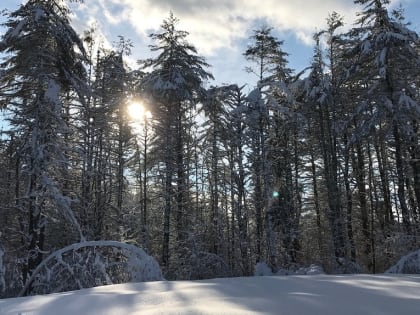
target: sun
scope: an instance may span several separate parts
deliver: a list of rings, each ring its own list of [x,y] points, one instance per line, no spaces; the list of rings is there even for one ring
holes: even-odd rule
[[[127,105],[129,106],[127,108],[130,118],[136,121],[140,121],[144,119],[146,115],[146,111],[144,105],[138,102],[133,102]]]

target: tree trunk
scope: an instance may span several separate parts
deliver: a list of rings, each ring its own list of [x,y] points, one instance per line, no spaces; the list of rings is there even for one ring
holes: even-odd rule
[[[356,249],[353,230],[353,197],[350,185],[349,171],[350,161],[350,147],[344,154],[344,174],[343,174],[346,193],[346,207],[347,229],[347,236],[349,241],[350,249],[350,257],[352,261],[356,262]],[[344,139],[344,146],[347,147],[348,143],[347,138],[347,134],[345,134]]]
[[[318,188],[318,184],[316,170],[315,160],[313,151],[311,151],[311,164],[312,178],[313,192],[314,196],[313,197],[316,216],[317,236],[318,247],[319,255],[320,260],[322,260],[323,254],[322,230],[321,221],[321,215],[319,197]]]
[[[363,256],[367,258],[371,256],[371,237],[370,233],[369,222],[366,187],[366,176],[364,159],[364,155],[361,143],[355,143],[356,151],[353,155],[353,163],[356,176],[356,180],[358,191],[358,195],[362,226],[363,244]],[[371,260],[369,260],[368,265],[368,269],[371,270],[372,269]]]
[[[397,180],[398,188],[397,192],[398,198],[400,204],[403,223],[405,233],[409,235],[411,234],[411,228],[409,211],[406,203],[404,173],[403,156],[401,144],[401,140],[398,127],[395,123],[393,127],[393,132],[395,144],[395,154],[396,162]]]
[[[390,231],[390,226],[394,223],[394,218],[392,210],[392,206],[390,188],[388,177],[387,156],[385,151],[384,142],[381,140],[376,138],[374,144],[378,165],[379,175],[380,175],[383,204],[381,208],[381,213],[379,221],[380,221],[382,229],[385,235],[389,235]]]
[[[166,147],[168,149],[165,153],[165,176],[164,201],[165,199],[164,212],[163,236],[162,253],[162,262],[163,266],[168,267],[169,263],[169,253],[170,231],[170,218],[172,210],[172,201],[173,193],[172,188],[173,166],[171,157],[171,153],[168,148],[171,148],[171,136],[168,131],[165,137]]]

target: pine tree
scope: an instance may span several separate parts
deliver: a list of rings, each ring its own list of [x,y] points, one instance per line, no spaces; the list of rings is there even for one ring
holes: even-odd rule
[[[157,57],[143,62],[143,68],[152,68],[152,72],[146,75],[141,85],[142,92],[149,100],[155,122],[156,141],[155,146],[161,150],[159,155],[164,167],[164,218],[162,256],[162,264],[167,267],[169,262],[170,228],[171,217],[175,214],[176,236],[178,243],[186,240],[187,236],[186,224],[188,204],[190,200],[187,173],[188,175],[186,150],[190,141],[187,132],[192,125],[188,122],[189,113],[195,108],[197,101],[204,97],[205,93],[203,86],[204,81],[213,77],[204,68],[209,66],[202,57],[198,56],[195,48],[186,41],[187,32],[175,29],[178,19],[171,13],[168,19],[164,20],[161,33],[151,34],[151,38],[158,43],[151,46],[151,50],[159,52]]]
[[[340,163],[339,158],[339,142],[336,124],[338,124],[338,115],[340,108],[339,98],[340,92],[338,88],[339,84],[339,75],[336,61],[335,34],[336,29],[342,25],[341,18],[336,14],[332,14],[328,20],[328,30],[320,33],[315,36],[318,44],[312,64],[312,70],[304,84],[306,92],[306,106],[309,106],[308,111],[308,118],[314,121],[312,123],[317,130],[309,130],[316,143],[320,147],[319,157],[322,161],[322,171],[326,189],[327,199],[327,209],[325,215],[328,220],[332,238],[335,264],[332,268],[336,271],[340,269],[345,272],[347,261],[346,231],[341,194],[341,188],[339,174]],[[325,62],[319,44],[319,36],[326,32],[329,47],[328,52],[330,72],[328,75],[325,70]],[[318,213],[318,228],[320,225],[320,218]],[[315,151],[310,154],[314,155]]]
[[[66,148],[65,137],[69,131],[63,114],[63,95],[72,90],[83,96],[86,91],[84,83],[85,72],[82,65],[84,49],[80,39],[70,25],[68,17],[69,11],[61,1],[47,0],[30,0],[15,11],[9,14],[9,18],[5,25],[8,29],[0,42],[0,51],[8,55],[1,65],[3,73],[0,79],[0,88],[2,92],[0,97],[1,107],[7,107],[14,114],[10,120],[11,128],[22,143],[16,152],[20,161],[20,179],[22,191],[16,204],[16,210],[21,212],[21,224],[25,254],[22,276],[24,283],[42,260],[46,245],[46,232],[49,216],[56,215],[57,212],[73,225],[81,232],[71,208],[71,200],[63,194],[62,174],[66,167]]]
[[[378,0],[372,1],[360,0],[354,2],[365,6],[358,19],[357,26],[348,34],[355,40],[351,53],[357,56],[357,61],[353,69],[351,80],[362,80],[366,86],[362,92],[363,101],[357,104],[355,111],[358,122],[356,131],[359,136],[371,134],[387,134],[386,142],[392,135],[392,144],[394,148],[396,173],[397,193],[402,216],[403,225],[406,233],[412,234],[412,219],[418,213],[419,205],[418,201],[420,194],[416,187],[419,187],[418,148],[418,104],[416,82],[419,76],[416,70],[420,63],[420,59],[417,48],[419,42],[418,35],[404,24],[401,12],[397,12],[395,16],[390,15],[386,6],[390,4],[388,0]],[[413,184],[417,201],[410,210],[408,203],[408,194]],[[411,162],[406,165],[404,161],[409,155]],[[412,172],[406,172],[409,167]],[[384,181],[385,176],[381,175]]]
[[[256,227],[256,262],[259,262],[263,257],[263,252],[262,248],[264,231],[264,223],[267,210],[267,206],[270,202],[270,192],[273,183],[272,172],[268,158],[269,153],[268,142],[270,131],[273,127],[270,115],[269,103],[271,98],[275,98],[276,92],[270,88],[277,82],[281,81],[284,84],[291,72],[287,67],[286,53],[281,49],[283,42],[276,39],[272,34],[272,28],[264,26],[259,29],[254,31],[254,35],[249,38],[253,41],[248,47],[244,54],[247,60],[251,61],[257,64],[257,70],[253,70],[249,67],[246,69],[250,72],[254,72],[259,78],[259,83],[257,88],[251,92],[248,98],[248,106],[247,121],[248,127],[247,132],[249,140],[250,153],[248,157],[252,164],[252,182],[254,190],[253,193]],[[270,230],[266,233],[272,233]]]

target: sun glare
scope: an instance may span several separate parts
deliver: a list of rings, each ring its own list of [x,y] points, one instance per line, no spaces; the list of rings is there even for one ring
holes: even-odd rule
[[[131,102],[127,104],[127,113],[129,117],[129,123],[133,129],[133,131],[137,134],[141,134],[144,132],[144,128],[147,128],[148,122],[152,117],[152,115],[150,111],[140,102]]]
[[[138,121],[143,120],[146,114],[146,112],[145,108],[141,103],[135,102],[134,103],[130,103],[128,106],[128,113],[130,117],[134,120]]]

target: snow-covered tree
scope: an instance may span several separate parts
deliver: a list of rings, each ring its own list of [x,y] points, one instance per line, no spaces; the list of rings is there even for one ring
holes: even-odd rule
[[[392,136],[392,144],[394,148],[398,202],[401,210],[402,220],[406,233],[412,233],[411,223],[419,211],[419,201],[420,193],[419,189],[418,128],[419,113],[418,94],[418,69],[420,62],[420,58],[418,50],[419,40],[417,33],[409,29],[404,22],[402,12],[397,12],[392,16],[388,10],[389,0],[355,0],[356,4],[364,5],[364,9],[360,12],[356,27],[349,34],[355,43],[349,52],[357,57],[350,78],[354,82],[359,82],[365,87],[361,91],[361,97],[355,107],[354,116],[358,123],[356,127],[354,140],[367,135],[375,134],[381,136],[384,141],[388,141]],[[408,193],[409,189],[414,189],[417,202],[409,207],[408,202]],[[408,158],[409,163],[404,162]]]
[[[25,249],[22,270],[23,283],[25,282],[42,259],[47,246],[45,241],[47,225],[50,216],[59,216],[75,227],[80,239],[82,236],[78,223],[72,211],[71,198],[63,193],[63,173],[67,167],[65,154],[67,146],[64,139],[69,132],[63,112],[63,98],[66,92],[75,91],[81,98],[85,93],[83,57],[84,49],[82,43],[70,24],[68,17],[69,11],[63,1],[47,0],[30,0],[11,13],[5,25],[8,28],[0,43],[0,51],[7,56],[0,65],[2,72],[0,79],[0,107],[6,107],[12,114],[10,125],[21,144],[16,153],[19,158],[20,190],[16,198],[16,209],[19,213],[23,245]]]
[[[283,73],[283,77],[285,77],[289,74],[285,66],[286,62],[287,53],[283,52],[281,48],[284,42],[276,39],[272,33],[274,28],[263,25],[260,29],[254,30],[254,34],[250,38],[251,42],[244,53],[245,58],[249,61],[255,63],[257,66],[257,70],[247,66],[246,70],[257,75],[260,82],[267,78],[278,77]]]
[[[284,85],[290,75],[291,71],[287,66],[287,62],[286,58],[288,54],[282,50],[283,41],[277,40],[272,34],[273,29],[264,25],[259,29],[254,31],[254,35],[250,37],[251,42],[244,54],[247,60],[257,64],[257,71],[248,66],[247,70],[256,74],[259,78],[259,82],[257,88],[251,92],[248,98],[247,125],[247,136],[249,140],[249,144],[250,152],[248,158],[252,165],[251,171],[252,175],[253,195],[256,226],[256,261],[259,262],[262,258],[263,254],[262,247],[263,246],[264,224],[268,204],[270,203],[270,194],[273,184],[272,171],[270,167],[268,140],[271,129],[275,129],[279,121],[274,122],[270,115],[269,100],[275,98],[278,92],[271,88],[275,82],[280,82]]]
[[[223,173],[225,169],[225,164],[222,160],[227,158],[227,154],[225,145],[227,138],[226,131],[229,124],[227,120],[227,110],[225,102],[230,92],[231,86],[223,86],[219,87],[214,87],[208,90],[208,94],[206,99],[203,103],[202,108],[207,119],[203,125],[203,142],[202,146],[204,151],[203,159],[208,173],[206,180],[209,185],[209,203],[210,211],[209,240],[212,244],[209,244],[210,251],[215,254],[219,253],[224,244],[222,235],[222,199],[224,182],[223,179]]]
[[[227,108],[227,115],[226,120],[230,123],[226,127],[226,132],[225,147],[228,154],[228,160],[229,172],[225,179],[229,182],[230,206],[231,211],[230,240],[230,253],[229,262],[231,267],[236,274],[242,274],[249,275],[252,273],[251,254],[250,228],[249,223],[251,219],[250,203],[248,199],[249,191],[249,173],[247,169],[247,160],[246,156],[247,146],[246,125],[247,107],[247,97],[244,93],[242,88],[236,85],[231,85],[225,95],[224,101]]]
[[[164,215],[162,257],[162,263],[167,267],[169,260],[170,228],[171,215],[175,217],[177,241],[185,240],[187,235],[186,224],[189,199],[188,174],[188,168],[186,152],[190,141],[188,131],[192,127],[189,119],[191,112],[195,107],[198,101],[206,95],[202,84],[213,76],[204,69],[209,66],[202,57],[198,56],[195,48],[186,41],[187,32],[178,30],[176,26],[178,19],[171,14],[161,25],[162,33],[151,34],[151,38],[157,42],[150,50],[159,52],[158,56],[143,62],[143,68],[152,68],[151,72],[145,75],[141,85],[143,96],[147,98],[153,114],[156,137],[155,147],[159,150],[159,154],[163,168],[164,190],[163,194],[164,202]]]
[[[322,161],[322,166],[323,178],[325,183],[327,196],[327,207],[326,216],[328,220],[333,243],[335,261],[338,267],[344,264],[347,258],[346,240],[343,211],[339,177],[339,169],[338,136],[336,127],[339,108],[337,84],[338,76],[335,60],[336,54],[334,44],[334,38],[336,29],[341,26],[341,20],[338,15],[334,15],[328,20],[329,27],[327,31],[329,48],[329,62],[330,73],[328,75],[325,70],[325,63],[319,43],[319,33],[315,37],[318,41],[313,60],[310,74],[304,81],[306,97],[305,103],[308,111],[306,114],[309,121],[309,134],[313,137],[316,144],[320,149],[317,153],[313,149],[311,153],[312,158],[314,182],[316,181],[315,168],[315,154],[319,154]],[[320,228],[320,214],[317,214],[318,226]],[[314,194],[319,193],[314,190]]]

